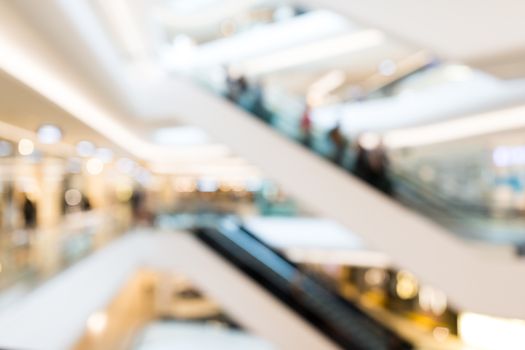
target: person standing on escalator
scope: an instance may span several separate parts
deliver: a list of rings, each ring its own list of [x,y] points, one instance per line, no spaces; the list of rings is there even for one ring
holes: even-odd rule
[[[301,117],[300,123],[301,139],[301,143],[308,148],[312,148],[312,119],[311,112],[312,112],[310,104],[307,102],[303,113]]]
[[[341,128],[341,122],[337,121],[336,125],[329,131],[328,136],[333,148],[332,159],[333,162],[338,165],[343,165],[343,163],[347,141],[346,137],[343,134]]]
[[[371,184],[384,193],[390,196],[394,195],[393,194],[393,187],[389,176],[388,171],[389,164],[385,149],[381,143],[377,148],[372,151],[370,155],[370,166],[372,170],[372,180]]]
[[[240,103],[242,98],[246,93],[248,89],[248,84],[246,78],[241,74],[235,70],[231,68],[225,68],[226,72],[226,98],[232,102],[236,104]]]
[[[357,150],[357,155],[352,172],[359,178],[379,190],[388,195],[393,195],[393,187],[388,172],[388,159],[384,148],[380,139],[371,140],[368,134],[360,139]]]
[[[251,96],[251,102],[250,106],[249,111],[257,117],[266,123],[271,124],[272,122],[272,117],[271,113],[267,107],[266,104],[263,85],[260,81],[256,81],[251,84],[249,89]]]

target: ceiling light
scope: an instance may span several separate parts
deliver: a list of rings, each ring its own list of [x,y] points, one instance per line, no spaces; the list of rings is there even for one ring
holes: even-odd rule
[[[98,148],[95,153],[95,157],[99,159],[103,162],[106,163],[110,163],[113,159],[113,151],[107,148]]]
[[[67,163],[66,170],[70,173],[77,174],[81,173],[82,164],[82,160],[79,158],[71,157],[73,158],[69,158]]]
[[[25,139],[21,139],[18,144],[18,150],[21,155],[26,156],[32,154],[34,150],[34,144],[31,140],[27,139],[23,138]]]
[[[87,172],[91,175],[98,175],[102,173],[104,166],[104,164],[100,159],[96,158],[90,158],[86,163],[86,168]]]
[[[132,160],[128,158],[119,158],[116,163],[117,169],[121,172],[125,174],[131,174],[133,171],[136,165],[136,163]]]
[[[45,124],[41,126],[40,126],[37,131],[37,137],[40,143],[45,144],[55,144],[61,141],[62,137],[62,131],[57,126],[49,124]]]
[[[89,157],[94,155],[96,150],[96,149],[95,145],[91,142],[87,141],[81,141],[77,144],[76,148],[77,154],[82,157]]]
[[[0,157],[6,157],[11,155],[13,150],[13,148],[10,142],[2,140],[0,140]]]
[[[96,335],[101,334],[105,329],[107,325],[108,318],[106,313],[102,312],[96,312],[89,317],[87,321],[87,327],[90,332]]]

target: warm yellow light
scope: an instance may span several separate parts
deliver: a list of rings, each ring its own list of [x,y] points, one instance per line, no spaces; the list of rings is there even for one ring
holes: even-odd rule
[[[69,206],[75,206],[80,204],[82,200],[82,196],[81,192],[77,189],[70,189],[65,192],[65,193],[64,197],[66,202]]]
[[[444,327],[435,327],[432,332],[434,337],[437,341],[442,342],[446,340],[449,336],[450,335],[450,331],[448,328]]]
[[[417,295],[418,291],[418,283],[416,278],[410,273],[406,271],[399,271],[396,277],[397,282],[396,285],[396,292],[399,297],[404,300],[412,299]]]
[[[25,139],[21,139],[18,144],[18,150],[20,154],[26,156],[32,154],[34,150],[34,144],[31,140],[27,139],[23,138]]]
[[[93,175],[97,175],[101,174],[104,168],[104,164],[103,163],[100,159],[96,158],[92,158],[87,161],[86,165],[86,169],[89,174]]]
[[[387,277],[385,270],[376,268],[371,268],[366,271],[364,277],[366,283],[371,286],[378,286],[382,285],[385,281]]]
[[[500,318],[471,313],[464,313],[459,316],[458,324],[459,336],[467,346],[471,346],[479,349],[490,350],[521,350],[525,349],[525,321],[521,320]]]
[[[96,312],[89,317],[87,321],[87,327],[89,332],[94,334],[97,335],[102,333],[105,329],[107,325],[107,317],[106,313],[102,312]]]
[[[133,188],[132,186],[129,182],[125,182],[121,181],[117,183],[116,188],[116,195],[117,199],[123,202],[127,201],[131,198],[133,193]]]
[[[422,286],[419,292],[419,302],[421,307],[424,311],[431,312],[438,316],[443,314],[447,308],[447,297],[443,292],[432,287],[426,286]]]

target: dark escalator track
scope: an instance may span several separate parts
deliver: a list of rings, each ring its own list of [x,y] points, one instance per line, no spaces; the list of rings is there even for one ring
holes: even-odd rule
[[[344,349],[368,350],[413,349],[409,343],[373,319],[312,276],[305,273],[282,255],[260,240],[244,228],[230,221],[226,221],[214,227],[205,227],[196,229],[196,236],[200,240],[238,268],[298,314],[322,333]]]

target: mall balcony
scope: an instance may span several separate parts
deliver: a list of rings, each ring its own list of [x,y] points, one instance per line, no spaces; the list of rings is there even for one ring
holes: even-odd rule
[[[272,0],[235,1],[143,0],[0,0],[0,348],[33,350],[188,349],[525,350],[525,154],[525,46],[524,5],[511,0],[447,3],[435,0],[300,1]]]

